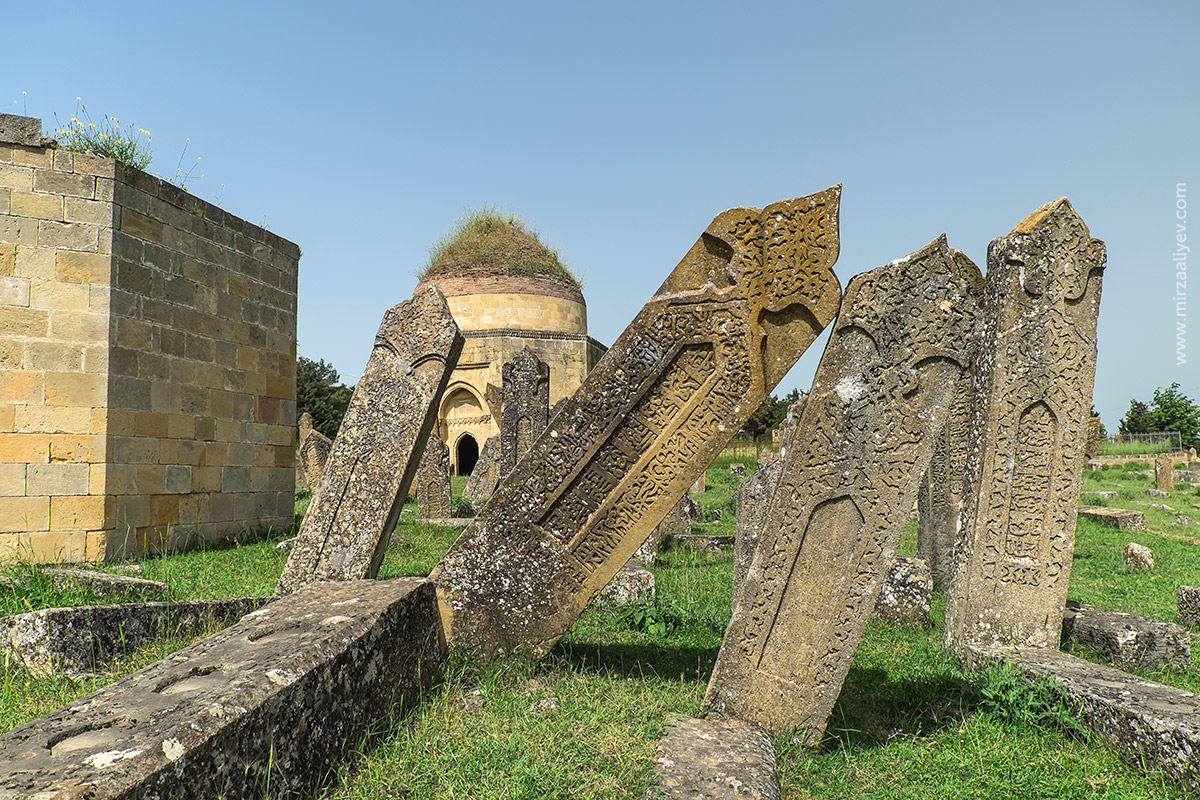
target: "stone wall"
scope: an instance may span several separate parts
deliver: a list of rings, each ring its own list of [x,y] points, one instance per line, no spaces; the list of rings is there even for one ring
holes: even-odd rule
[[[294,475],[297,246],[143,172],[108,159],[4,141],[16,140],[0,117],[0,559],[95,560],[218,539],[248,529],[291,525]]]

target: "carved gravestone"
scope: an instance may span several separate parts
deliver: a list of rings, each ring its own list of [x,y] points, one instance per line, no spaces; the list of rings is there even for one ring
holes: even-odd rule
[[[683,495],[836,313],[840,289],[831,268],[838,251],[837,220],[840,186],[809,196],[776,203],[764,209],[734,208],[718,215],[652,298],[594,368],[513,473],[503,479],[491,502],[465,531],[430,576],[436,584],[450,641],[495,653],[515,647],[542,653],[562,635]]]
[[[787,410],[784,423],[778,428],[780,449],[779,457],[760,467],[741,484],[736,493],[736,519],[732,590],[732,596],[737,596],[758,542],[758,536],[765,523],[768,502],[774,494],[783,468],[783,460],[794,445],[798,429],[798,423],[807,399],[807,394],[790,405]]]
[[[1090,416],[1087,423],[1087,440],[1085,448],[1085,457],[1091,459],[1095,457],[1099,454],[1100,433],[1100,418],[1096,416]]]
[[[436,433],[429,437],[424,453],[421,459],[416,478],[416,492],[418,508],[418,517],[422,519],[443,519],[452,517],[452,506],[450,472],[450,453],[448,447]]]
[[[691,487],[689,487],[688,494],[703,494],[706,490],[706,470],[701,472]]]
[[[745,464],[742,462],[734,462],[729,465],[729,474],[740,477],[745,477],[746,473]]]
[[[646,539],[636,553],[637,558],[644,563],[651,564],[655,562],[659,548],[666,542],[674,537],[687,536],[691,534],[692,528],[692,515],[691,508],[692,502],[686,493],[675,506],[671,508],[654,530],[650,537]]]
[[[301,417],[299,424],[300,443],[298,460],[304,474],[305,482],[311,493],[315,493],[320,485],[332,447],[332,442],[320,432],[313,428],[311,415],[306,411]]]
[[[502,366],[501,441],[499,472],[501,478],[509,474],[547,425],[549,414],[549,367],[536,356],[527,345],[510,361]]]
[[[1170,493],[1174,491],[1174,470],[1173,459],[1167,453],[1159,453],[1155,459],[1155,487],[1158,492],[1165,493],[1161,496],[1170,496]]]
[[[972,439],[966,470],[967,492],[955,560],[956,573],[947,593],[947,642],[960,647],[1002,645],[1057,648],[1070,570],[1096,358],[1096,327],[1105,257],[1104,243],[1090,238],[1087,227],[1064,197],[1039,208],[1007,235],[994,239],[988,249],[986,324],[973,390]]]
[[[963,483],[970,440],[972,375],[959,382],[950,406],[945,423],[937,434],[930,466],[921,483],[918,495],[918,522],[917,555],[927,564],[936,586],[945,587],[954,576],[953,556],[963,502]]]
[[[369,361],[357,386],[329,457],[324,478],[309,507],[276,590],[280,594],[290,592],[310,581],[374,578],[418,467],[420,456],[436,420],[436,405],[461,352],[464,341],[439,290],[433,287],[385,312]]]
[[[877,600],[933,451],[934,435],[943,423],[959,380],[969,371],[978,345],[982,280],[977,267],[941,237],[921,250],[852,279],[799,422],[799,438],[781,460],[782,472],[748,569],[733,602],[732,613],[704,700],[706,710],[754,723],[782,735],[794,731],[801,742],[818,743]]]
[[[500,438],[497,434],[488,438],[481,449],[479,456],[463,491],[463,496],[476,511],[482,508],[494,491],[498,481]]]

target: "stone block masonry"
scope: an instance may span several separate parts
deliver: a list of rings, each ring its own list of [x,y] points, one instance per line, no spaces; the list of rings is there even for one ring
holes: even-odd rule
[[[0,561],[18,558],[43,562],[97,560],[221,540],[244,531],[291,525],[294,484],[296,287],[299,247],[169,184],[115,161],[29,143],[15,134],[0,137]],[[41,129],[39,120],[2,130]]]

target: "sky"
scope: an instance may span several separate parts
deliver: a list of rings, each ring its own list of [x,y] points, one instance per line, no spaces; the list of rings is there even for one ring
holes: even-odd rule
[[[761,206],[842,183],[841,254],[835,269],[841,281],[917,250],[941,234],[985,269],[987,245],[1044,202],[1066,195],[1107,250],[1094,403],[1111,433],[1130,403],[1174,382],[1200,402],[1200,268],[1193,268],[1182,317],[1176,300],[1193,243],[1200,244],[1200,105],[1197,93],[1200,3],[1176,2],[832,3],[585,2],[135,3],[107,3],[15,4],[5,10],[6,42],[0,54],[0,98],[10,112],[42,117],[48,131],[75,113],[78,96],[92,116],[111,115],[150,132],[156,159],[148,170],[168,179],[191,169],[189,191],[301,245],[298,311],[298,352],[333,364],[348,384],[358,380],[384,310],[410,296],[431,246],[469,209],[489,206],[521,214],[583,280],[591,336],[611,344],[717,213],[732,206]],[[808,390],[825,338],[816,342],[775,391]]]

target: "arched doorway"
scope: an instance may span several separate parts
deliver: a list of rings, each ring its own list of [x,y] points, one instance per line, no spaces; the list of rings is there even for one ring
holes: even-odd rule
[[[468,433],[463,435],[457,440],[455,448],[457,475],[462,476],[470,475],[479,457],[479,447],[475,437]]]

